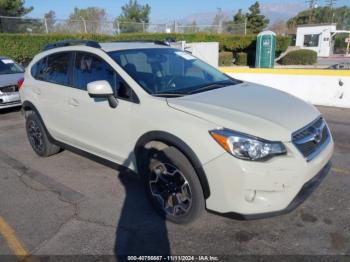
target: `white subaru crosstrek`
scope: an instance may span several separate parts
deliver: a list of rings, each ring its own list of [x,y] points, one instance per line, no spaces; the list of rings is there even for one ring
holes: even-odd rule
[[[324,119],[315,107],[283,92],[267,87],[240,81],[232,78],[187,53],[160,43],[136,42],[100,43],[89,41],[63,41],[49,45],[33,59],[26,71],[24,82],[20,89],[26,121],[27,134],[32,148],[39,156],[46,157],[58,153],[61,148],[74,149],[99,159],[103,159],[135,171],[144,178],[147,193],[155,208],[166,218],[176,223],[187,223],[197,218],[204,210],[239,219],[256,219],[289,212],[305,200],[330,170],[330,161],[334,147],[330,131]]]

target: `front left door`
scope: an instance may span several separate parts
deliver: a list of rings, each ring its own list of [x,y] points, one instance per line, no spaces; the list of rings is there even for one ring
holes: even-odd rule
[[[103,80],[107,80],[115,91],[117,84],[121,80],[113,68],[105,61],[101,58],[93,54],[85,52],[76,52],[73,70],[73,88],[69,93],[67,103],[69,107],[70,117],[71,144],[81,149],[118,163],[123,164],[129,157],[130,153],[128,148],[124,141],[128,141],[130,132],[130,113],[134,104],[127,99],[119,97],[118,101],[119,103],[117,108],[111,108],[107,100],[103,98],[91,98],[87,91],[87,84],[94,81]]]

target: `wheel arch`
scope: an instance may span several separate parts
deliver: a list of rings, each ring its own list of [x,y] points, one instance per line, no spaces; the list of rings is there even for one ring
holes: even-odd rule
[[[147,145],[150,143],[159,142],[161,148],[164,145],[168,146],[172,146],[179,150],[183,154],[185,155],[190,162],[194,168],[198,176],[201,185],[203,190],[204,197],[205,199],[209,198],[210,194],[210,189],[207,177],[201,163],[199,159],[192,149],[182,140],[176,136],[166,132],[162,131],[151,131],[146,133],[139,138],[135,146],[134,150],[136,159],[136,163],[139,170],[145,170],[144,161],[146,144]]]
[[[36,108],[31,102],[27,101],[23,101],[22,105],[22,109],[24,112],[29,111],[35,111],[35,113],[36,113],[40,116],[37,109]]]
[[[32,103],[28,101],[24,101],[22,104],[22,110],[23,114],[27,114],[25,113],[29,111],[34,111],[36,115],[37,115],[43,126],[48,137],[49,141],[53,143],[56,142],[54,138],[52,137],[50,133],[46,127],[46,126],[39,112],[33,103]]]

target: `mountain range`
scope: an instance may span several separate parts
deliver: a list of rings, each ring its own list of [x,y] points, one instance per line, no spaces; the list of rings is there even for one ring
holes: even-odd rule
[[[261,6],[261,13],[270,19],[270,24],[278,20],[287,20],[295,15],[301,11],[305,9],[305,5],[294,3],[282,4],[284,3],[262,3]],[[177,21],[182,24],[189,24],[196,20],[197,25],[212,25],[214,18],[218,11],[209,11],[207,12],[194,13],[182,18]],[[233,20],[233,17],[237,10],[222,10],[222,14],[223,13],[227,20]],[[248,10],[243,10],[244,14]]]

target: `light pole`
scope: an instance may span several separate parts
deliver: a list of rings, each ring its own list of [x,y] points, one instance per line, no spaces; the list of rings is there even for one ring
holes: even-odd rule
[[[85,33],[87,33],[87,28],[86,21],[81,15],[80,18],[83,22]]]
[[[117,31],[118,36],[120,33],[120,26],[119,21],[116,21]]]
[[[313,19],[313,15],[314,9],[318,7],[318,0],[306,0],[306,2],[309,6],[310,12],[309,16],[309,20],[308,24],[311,24]]]
[[[46,33],[49,33],[49,31],[47,22],[47,18],[45,17],[44,16],[44,21],[45,29]]]
[[[334,6],[336,5],[336,1],[338,0],[326,0],[326,4],[330,7],[332,15],[331,19],[331,23],[335,22],[334,21],[334,14],[335,16],[334,11]]]
[[[349,31],[349,36],[347,40],[347,52],[346,53],[348,57],[350,53],[349,54],[350,48],[350,33]]]

